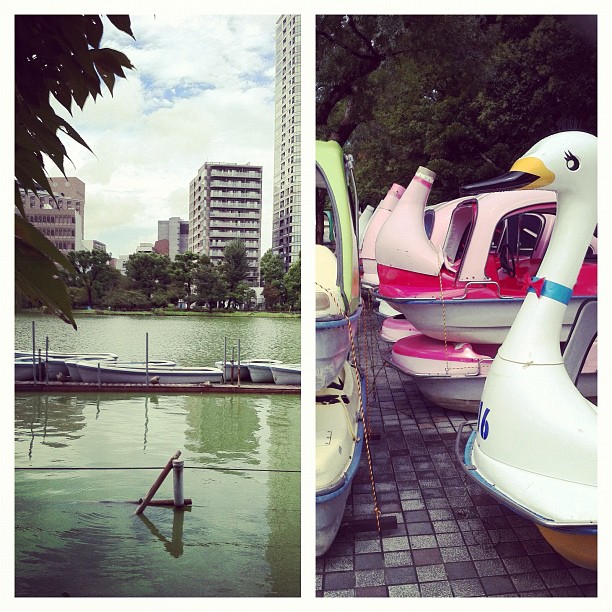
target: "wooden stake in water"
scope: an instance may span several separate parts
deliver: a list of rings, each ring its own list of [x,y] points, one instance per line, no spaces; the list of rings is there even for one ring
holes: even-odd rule
[[[50,337],[46,336],[46,344],[45,369],[45,378],[47,385],[49,381],[48,372],[48,363],[49,343],[49,338]]]
[[[148,364],[149,362],[149,341],[148,332],[146,332],[146,336],[145,359],[145,366],[146,386],[150,385],[149,384]]]
[[[170,459],[154,483],[141,504],[139,505],[134,514],[137,515],[141,514],[149,503],[173,467],[173,461],[177,460],[181,454],[181,450],[177,450],[175,454]]]

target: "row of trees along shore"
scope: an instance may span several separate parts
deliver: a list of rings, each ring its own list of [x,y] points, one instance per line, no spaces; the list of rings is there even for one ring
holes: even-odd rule
[[[126,275],[109,266],[110,255],[104,252],[82,250],[67,255],[76,272],[75,276],[62,272],[74,309],[89,308],[93,309],[127,311],[167,308],[179,308],[179,304],[184,303],[191,310],[209,311],[220,310],[250,310],[256,307],[256,291],[245,282],[249,269],[244,244],[238,239],[226,245],[223,262],[215,265],[208,256],[187,252],[176,256],[174,260],[165,255],[154,253],[137,253],[130,256],[125,266]],[[269,249],[261,259],[261,278],[266,311],[294,311],[300,309],[300,260],[296,261],[285,274],[282,259]]]

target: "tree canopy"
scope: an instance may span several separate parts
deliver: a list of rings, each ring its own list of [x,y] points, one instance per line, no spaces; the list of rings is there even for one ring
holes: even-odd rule
[[[53,244],[25,219],[20,189],[37,193],[42,190],[52,194],[45,166],[45,156],[52,160],[65,176],[64,161],[70,158],[58,134],[64,134],[83,146],[89,148],[77,131],[56,113],[51,104],[52,97],[72,114],[73,103],[82,109],[87,99],[102,95],[102,83],[112,93],[117,77],[125,78],[124,69],[134,68],[125,54],[113,49],[100,47],[104,29],[102,17],[98,15],[16,15],[15,20],[15,206],[20,214],[15,214],[15,281],[17,291],[35,302],[40,302],[76,328],[66,287],[57,274],[57,265],[72,273],[76,273],[70,262]],[[113,26],[133,37],[129,16],[107,16]]]
[[[376,205],[393,182],[406,185],[420,164],[438,173],[430,199],[434,202],[455,198],[462,183],[506,171],[514,158],[544,136],[568,128],[597,133],[597,55],[594,16],[574,16],[372,15],[323,15],[317,17],[316,80],[317,138],[338,140],[356,159],[355,172],[362,205]]]

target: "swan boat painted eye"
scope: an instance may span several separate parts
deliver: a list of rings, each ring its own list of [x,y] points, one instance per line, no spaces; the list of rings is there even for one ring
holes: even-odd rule
[[[580,160],[568,150],[565,154],[566,165],[568,169],[572,172],[578,170],[580,166]]]

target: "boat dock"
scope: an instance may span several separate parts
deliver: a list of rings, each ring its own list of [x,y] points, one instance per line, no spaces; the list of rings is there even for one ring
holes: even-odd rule
[[[152,384],[100,383],[65,382],[53,381],[45,382],[23,381],[15,381],[15,392],[36,393],[98,393],[103,392],[140,393],[144,392],[190,394],[215,393],[250,394],[284,394],[289,393],[300,394],[300,385],[284,385],[246,382],[241,384],[217,383],[187,384]]]
[[[380,338],[375,315],[370,314],[367,321],[371,331],[367,339],[371,362],[368,368],[368,422],[370,429],[371,469],[382,526],[392,527],[377,532],[368,455],[364,450],[337,538],[325,556],[316,560],[316,596],[323,597],[597,597],[597,572],[575,566],[555,552],[532,523],[509,510],[467,480],[455,456],[455,438],[461,422],[475,420],[474,414],[445,410],[425,400],[411,379],[382,362],[392,347]]]

